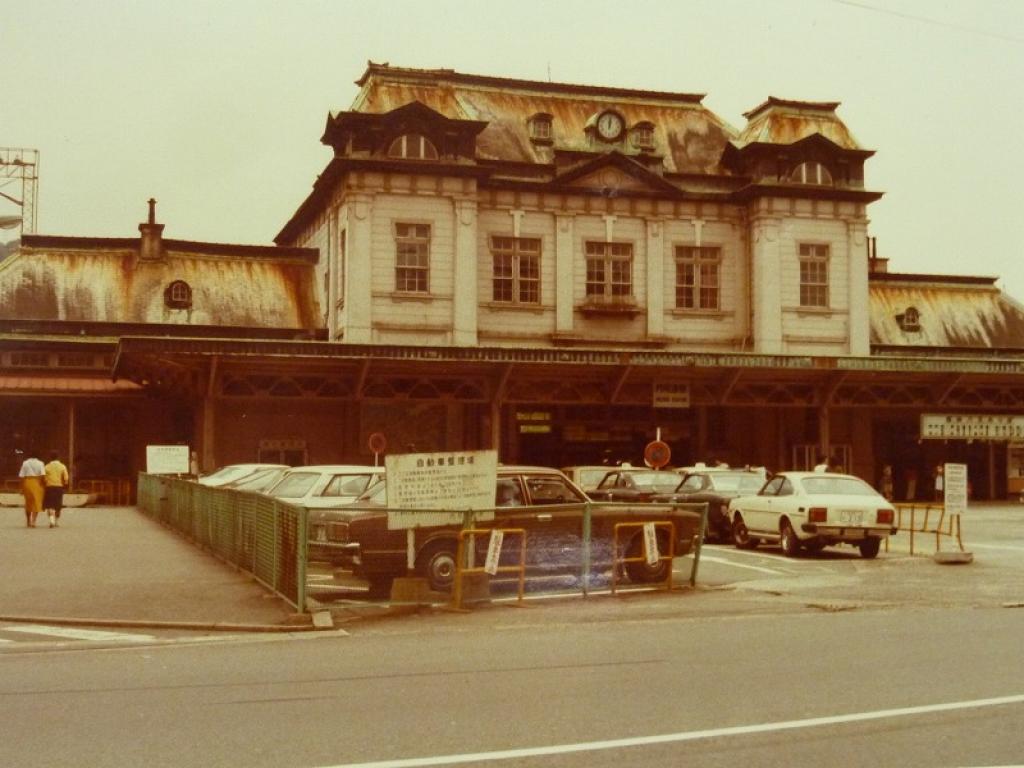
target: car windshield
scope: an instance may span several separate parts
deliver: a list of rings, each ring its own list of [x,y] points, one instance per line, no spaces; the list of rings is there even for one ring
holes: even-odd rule
[[[878,495],[877,491],[860,479],[841,477],[808,477],[803,480],[804,491],[809,495],[845,495],[874,496]]]
[[[249,476],[229,484],[233,488],[237,490],[262,491],[279,481],[285,471],[284,469],[276,468],[258,471]]]
[[[763,486],[764,480],[760,475],[743,472],[729,473],[716,473],[711,476],[713,488],[720,491],[730,492],[749,491],[755,493]]]
[[[346,474],[344,475],[338,475],[333,478],[325,489],[322,495],[334,497],[341,496],[358,496],[366,490],[372,477],[370,474]]]
[[[279,498],[298,498],[306,495],[320,476],[319,472],[292,472],[287,475],[269,491],[269,495]]]
[[[663,488],[669,490],[674,490],[678,480],[678,475],[668,472],[659,472],[653,471],[645,473],[633,473],[632,478],[637,488],[648,489],[658,489]]]
[[[246,475],[254,471],[251,466],[230,465],[221,468],[208,475],[203,476],[203,480],[207,481],[226,482]]]
[[[609,471],[605,468],[592,469],[578,471],[578,484],[585,488],[589,488],[597,486],[603,478]]]

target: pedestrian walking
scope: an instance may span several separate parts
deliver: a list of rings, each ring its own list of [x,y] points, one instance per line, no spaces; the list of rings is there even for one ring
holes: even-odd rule
[[[892,501],[894,497],[894,477],[893,470],[891,465],[887,464],[883,466],[880,488],[882,496],[888,501]]]
[[[944,500],[944,470],[942,465],[936,465],[934,479],[934,501],[939,502]]]
[[[24,498],[24,505],[27,527],[35,527],[37,517],[42,508],[44,492],[44,480],[45,470],[43,462],[35,456],[35,452],[30,450],[26,453],[26,457],[22,464],[19,473],[22,483],[22,491]]]
[[[44,481],[45,485],[43,507],[48,516],[50,528],[58,527],[62,509],[63,497],[65,490],[69,485],[69,474],[66,466],[60,461],[58,452],[54,450],[49,453],[49,461],[44,468]]]

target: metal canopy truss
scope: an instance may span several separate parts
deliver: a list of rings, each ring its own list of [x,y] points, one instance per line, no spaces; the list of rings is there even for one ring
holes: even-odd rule
[[[403,347],[380,345],[346,345],[333,343],[125,337],[121,340],[113,374],[148,387],[200,399],[210,390],[223,398],[296,398],[557,404],[652,405],[655,384],[683,384],[689,387],[691,404],[754,407],[926,408],[939,405],[964,409],[1024,409],[1024,360],[991,360],[937,358],[819,358],[730,354],[725,355],[583,350],[525,350],[506,348]]]
[[[39,151],[35,149],[15,148],[0,148],[0,195],[20,208],[20,235],[36,233],[37,226]],[[12,195],[8,180],[20,180],[20,189]]]

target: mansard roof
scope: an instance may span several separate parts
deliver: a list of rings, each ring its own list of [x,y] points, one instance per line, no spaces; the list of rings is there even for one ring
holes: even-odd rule
[[[724,145],[738,133],[701,103],[703,94],[672,93],[468,75],[445,69],[406,69],[371,63],[357,83],[362,87],[351,108],[352,112],[384,114],[416,101],[452,119],[487,122],[476,141],[477,158],[484,160],[545,164],[551,162],[551,146],[531,141],[528,122],[536,114],[550,114],[553,150],[596,151],[589,130],[596,115],[611,108],[624,118],[627,129],[646,122],[654,126],[652,152],[663,156],[665,173],[717,173]],[[634,151],[627,139],[616,148],[627,153]]]
[[[950,350],[980,350],[991,354],[996,350],[1024,352],[1024,306],[994,285],[997,278],[956,275],[904,274],[886,272],[870,274],[870,330],[872,347],[908,353],[912,348],[941,350],[948,354]],[[908,310],[913,310],[915,317],[908,323]]]
[[[732,144],[737,150],[755,144],[792,145],[816,135],[825,138],[839,149],[874,154],[870,151],[863,149],[836,113],[840,102],[812,102],[788,100],[769,97],[766,101],[744,115],[749,122]]]
[[[319,255],[317,249],[161,240],[161,258],[142,258],[140,238],[101,238],[24,235],[20,249],[0,262],[0,320],[80,322],[119,324],[153,324],[315,330],[323,324],[315,294],[314,267]],[[164,292],[175,280],[185,282],[192,293],[190,307],[169,312]]]

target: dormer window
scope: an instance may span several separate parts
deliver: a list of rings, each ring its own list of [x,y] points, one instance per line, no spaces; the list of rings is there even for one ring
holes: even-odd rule
[[[633,146],[639,149],[652,149],[654,146],[654,125],[649,122],[641,122],[634,126],[631,131],[631,139]]]
[[[805,162],[797,166],[790,175],[790,181],[799,184],[826,186],[830,186],[833,182],[831,174],[825,166],[818,162]]]
[[[552,115],[545,113],[537,113],[528,120],[529,133],[531,140],[536,142],[547,143],[551,141],[553,137],[552,128]]]
[[[914,307],[910,305],[902,314],[896,315],[896,319],[901,329],[906,332],[916,332],[920,331],[920,312]]]
[[[192,307],[192,291],[189,285],[185,281],[177,280],[172,282],[167,286],[164,296],[166,307],[174,309],[187,309]]]
[[[438,160],[438,152],[434,145],[424,136],[420,134],[405,134],[394,140],[388,150],[388,157],[418,160]]]

